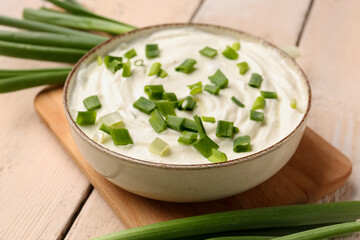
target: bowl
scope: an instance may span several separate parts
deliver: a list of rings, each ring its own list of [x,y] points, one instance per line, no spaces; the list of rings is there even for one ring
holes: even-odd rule
[[[309,83],[305,75],[296,62],[280,49],[265,40],[247,33],[224,27],[202,24],[165,24],[138,29],[112,38],[92,49],[78,61],[65,82],[63,100],[66,115],[72,135],[78,148],[83,156],[94,169],[111,182],[128,191],[138,195],[153,199],[174,202],[199,202],[219,199],[231,196],[247,190],[265,181],[281,169],[291,158],[298,146],[304,132],[311,103],[311,93]],[[250,39],[278,52],[291,69],[295,71],[304,82],[308,101],[306,110],[299,124],[281,140],[263,150],[250,155],[226,162],[218,163],[183,165],[156,163],[142,160],[123,155],[105,148],[87,136],[75,122],[70,113],[68,103],[71,91],[74,86],[75,77],[81,65],[94,61],[98,55],[103,55],[110,51],[123,42],[127,42],[160,30],[185,27],[189,26],[207,32],[242,38]]]

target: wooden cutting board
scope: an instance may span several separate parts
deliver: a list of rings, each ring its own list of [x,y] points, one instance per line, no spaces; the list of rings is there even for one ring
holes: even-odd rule
[[[257,187],[235,196],[215,201],[200,203],[171,203],[152,200],[138,196],[121,189],[108,181],[93,169],[80,154],[70,133],[62,104],[62,88],[44,89],[37,96],[34,103],[36,110],[80,169],[126,226],[130,228],[153,223],[177,218],[227,210],[306,203],[314,202],[331,193],[343,185],[351,173],[352,167],[350,161],[340,152],[309,128],[306,128],[303,138],[298,149],[290,161],[274,176]]]

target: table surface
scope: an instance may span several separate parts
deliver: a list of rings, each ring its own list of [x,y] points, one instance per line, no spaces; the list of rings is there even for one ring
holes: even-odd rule
[[[360,29],[358,25],[360,21],[360,0],[352,0],[203,0],[89,0],[85,3],[90,9],[103,15],[141,27],[163,23],[184,22],[207,23],[226,26],[246,31],[265,38],[278,46],[293,45],[299,46],[301,54],[297,61],[306,73],[311,83],[313,94],[313,104],[309,121],[309,126],[349,157],[353,164],[353,174],[343,188],[321,200],[325,202],[332,201],[360,200],[360,106],[357,96],[360,89]],[[0,95],[0,108],[2,112],[0,120],[1,131],[0,144],[0,239],[87,239],[124,229],[124,226],[89,183],[62,148],[34,110],[33,105],[34,96],[44,87],[38,87],[32,89]],[[38,8],[44,4],[41,0],[14,0],[0,2],[0,14],[20,18],[24,7]],[[64,64],[0,57],[0,68],[10,69],[64,66]],[[360,239],[359,235],[348,239]]]

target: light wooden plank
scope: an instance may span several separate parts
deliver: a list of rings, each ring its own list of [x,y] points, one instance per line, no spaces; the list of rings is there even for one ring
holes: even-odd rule
[[[236,0],[224,0],[220,1],[216,0],[206,0],[195,17],[194,22],[206,23],[220,25],[230,27],[248,32],[264,38],[276,44],[281,45],[295,44],[310,2],[309,0],[274,0],[270,1],[266,0],[244,0],[240,1]]]
[[[341,200],[360,199],[360,117],[358,97],[358,92],[360,88],[360,74],[359,70],[360,62],[360,30],[357,23],[360,21],[360,1],[356,0],[339,1],[333,0],[315,1],[300,43],[301,56],[298,61],[308,76],[311,83],[313,95],[313,103],[312,110],[309,121],[309,125],[348,156],[354,164],[353,173],[351,179],[346,186],[324,201],[337,200]]]
[[[105,202],[96,189],[94,189],[85,205],[84,206],[66,237],[65,240],[85,240],[111,233],[117,231],[125,230],[124,226],[119,219],[110,208],[108,204]]]

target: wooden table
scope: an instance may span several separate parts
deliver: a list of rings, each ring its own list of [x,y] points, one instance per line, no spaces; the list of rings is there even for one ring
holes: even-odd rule
[[[313,90],[313,106],[309,122],[311,127],[350,158],[353,164],[353,174],[346,185],[330,196],[326,197],[323,201],[360,200],[360,105],[357,95],[360,89],[360,29],[358,25],[360,18],[360,0],[214,0],[93,0],[85,1],[88,7],[98,13],[141,27],[156,24],[175,22],[193,22],[217,24],[243,30],[263,37],[280,46],[287,45],[296,45],[300,46],[301,56],[297,60],[308,76]],[[33,108],[33,99],[42,87],[0,95],[1,118],[0,157],[0,239],[86,239],[124,229],[124,226],[89,183],[57,142]],[[23,7],[40,7],[43,3],[39,0],[13,0],[0,2],[0,14],[20,18]],[[61,64],[0,57],[1,68],[30,68],[58,66]],[[352,239],[360,239],[359,234]]]

